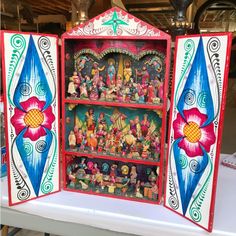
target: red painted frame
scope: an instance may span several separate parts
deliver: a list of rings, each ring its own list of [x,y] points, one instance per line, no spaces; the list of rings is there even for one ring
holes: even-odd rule
[[[219,125],[220,123],[218,130],[218,137],[216,145],[216,157],[214,169],[213,182],[213,187],[211,199],[211,205],[209,211],[210,211],[208,228],[206,228],[189,219],[185,217],[181,214],[175,211],[171,208],[166,205],[166,185],[165,186],[164,191],[164,206],[170,210],[181,216],[200,227],[207,231],[212,232],[213,225],[214,211],[216,191],[218,171],[220,155],[221,141],[223,129],[224,119],[224,114],[226,99],[226,94],[228,82],[229,64],[231,52],[232,37],[232,33],[211,33],[202,35],[200,35],[204,37],[213,36],[228,36],[227,48],[227,52],[225,64],[225,70],[222,95],[222,100],[220,112]],[[175,83],[176,59],[178,52],[178,43],[179,39],[183,38],[200,37],[199,33],[198,35],[177,36],[176,39],[175,51],[174,56],[174,64],[173,77],[171,93],[171,101],[170,112],[173,110],[174,104],[174,96],[173,96],[175,89]],[[169,153],[167,152],[166,164],[165,168],[166,174],[168,171]],[[168,134],[168,149],[166,150],[169,150],[170,146],[170,140],[171,130],[169,127]],[[170,128],[172,124],[172,113],[170,113],[169,125]],[[165,177],[165,182],[163,183],[167,184],[167,174]]]
[[[156,166],[159,166],[159,173],[158,184],[159,192],[158,201],[156,202],[146,200],[126,198],[127,197],[112,196],[109,194],[103,194],[91,192],[85,192],[77,190],[71,190],[66,187],[66,155],[71,154],[77,156],[80,154],[66,151],[65,146],[65,137],[62,135],[62,165],[63,185],[63,189],[68,191],[79,192],[122,199],[135,201],[152,203],[156,204],[160,204],[163,193],[162,192],[163,168],[164,160],[164,156],[166,125],[167,106],[168,88],[168,81],[170,65],[170,58],[171,36],[161,31],[146,23],[141,21],[147,28],[155,31],[160,33],[160,37],[154,36],[141,36],[137,37],[133,36],[93,36],[95,35],[87,36],[70,36],[67,32],[62,35],[61,60],[62,68],[61,67],[62,85],[62,91],[61,89],[62,97],[62,133],[65,134],[65,113],[64,104],[70,103],[79,104],[101,105],[104,106],[116,106],[134,108],[140,108],[161,110],[162,112],[161,144],[160,159],[159,163],[144,161],[140,160],[140,161],[125,159],[123,157],[122,161]],[[132,104],[112,102],[95,101],[83,100],[73,100],[65,98],[65,67],[64,69],[65,61],[65,40],[81,40],[83,39],[99,39],[122,40],[136,40],[157,41],[166,40],[166,47],[165,49],[166,53],[165,64],[166,66],[164,84],[164,100],[162,105],[138,104]],[[106,14],[116,10],[123,13],[133,17],[136,21],[140,21],[139,19],[118,8],[115,7],[99,15],[85,23],[75,28],[83,28],[86,24],[102,17]],[[115,159],[114,157],[102,156],[102,158],[113,160]],[[92,157],[86,153],[85,153],[83,153],[83,156]]]
[[[59,40],[57,35],[49,34],[44,34],[32,32],[22,32],[5,30],[1,30],[0,33],[1,44],[2,62],[3,88],[4,88],[6,88],[6,72],[4,56],[5,55],[4,40],[4,33],[14,33],[26,35],[34,35],[47,36],[56,38],[56,48],[57,68],[57,75],[58,73],[57,80],[57,84],[58,90],[60,89],[59,84],[59,75],[58,44],[58,40]],[[61,185],[60,181],[61,177],[61,167],[60,158],[58,163],[59,167],[59,174],[58,172],[59,178],[59,183],[58,185],[59,187],[57,191],[37,197],[36,197],[16,203],[12,203],[11,194],[11,180],[10,173],[11,172],[7,171],[8,181],[8,192],[9,206],[19,205],[20,204],[26,202],[43,197],[56,193],[61,191]],[[9,150],[8,133],[8,129],[5,129],[6,141],[6,152],[7,166],[7,170],[10,170],[10,163]],[[4,105],[4,115],[5,127],[8,127],[8,123],[7,116],[8,112],[7,105]],[[57,98],[58,108],[58,114],[60,114],[60,94],[58,94],[58,100]],[[3,97],[5,103],[7,99],[7,94],[5,90],[5,89],[3,91]],[[59,159],[60,157],[59,149],[60,147],[60,135],[59,133],[58,154]],[[58,130],[60,131],[59,126],[60,128],[60,120],[58,117]]]

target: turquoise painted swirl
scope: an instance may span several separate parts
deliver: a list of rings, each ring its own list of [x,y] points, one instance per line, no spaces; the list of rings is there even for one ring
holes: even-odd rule
[[[216,90],[217,90],[214,96],[217,98],[217,102],[215,106],[216,106],[215,110],[214,119],[218,116],[220,108],[220,97],[222,93],[223,79],[223,74],[221,70],[220,64],[221,64],[219,51],[221,47],[221,43],[218,37],[211,37],[208,42],[207,45],[207,51],[208,57],[210,61],[214,75],[215,82],[216,86]]]
[[[8,94],[7,94],[10,104],[14,106],[14,104],[11,98],[11,88],[14,75],[15,75],[16,69],[23,54],[26,47],[26,41],[24,37],[22,35],[18,34],[15,34],[11,37],[10,42],[10,43],[13,49],[10,61],[9,67],[8,74],[7,78],[9,82],[8,90]]]
[[[181,70],[181,74],[179,80],[179,82],[177,86],[175,94],[178,94],[179,88],[180,90],[180,84],[181,86],[184,77],[186,73],[188,68],[189,68],[191,62],[195,51],[195,44],[193,40],[191,39],[189,39],[185,42],[184,47],[185,52],[184,57],[183,64]],[[177,96],[175,96],[175,105],[177,108]]]
[[[206,193],[212,175],[213,169],[213,165],[211,159],[208,154],[208,160],[210,167],[209,173],[202,187],[194,199],[189,209],[190,209],[189,212],[190,216],[194,222],[200,222],[202,218],[201,209]]]
[[[54,172],[56,167],[58,154],[57,153],[57,139],[55,134],[52,130],[53,139],[55,143],[53,153],[52,160],[50,164],[46,174],[43,180],[41,185],[41,189],[42,193],[47,194],[51,192],[53,190],[54,186],[53,181],[52,182]]]
[[[176,159],[175,158],[173,151],[175,143],[179,141],[177,140],[175,140],[174,143],[172,143],[170,151],[169,165],[169,169],[168,186],[169,196],[168,203],[171,208],[175,210],[178,210],[179,208],[179,199],[177,193],[176,185],[174,181],[173,170],[172,163],[171,165],[172,159]],[[179,164],[181,161],[181,166],[185,166],[186,165],[182,163],[186,163],[185,162],[183,157],[180,162],[179,160]]]
[[[188,165],[188,161],[187,156],[186,156],[182,154],[180,154],[179,159],[179,163],[182,169],[185,169]]]

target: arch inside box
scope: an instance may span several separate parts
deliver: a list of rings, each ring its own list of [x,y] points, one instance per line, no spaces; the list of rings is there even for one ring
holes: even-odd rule
[[[66,88],[65,95],[66,99],[97,101],[122,103],[131,104],[137,104],[162,105],[164,93],[164,80],[166,68],[166,50],[167,44],[165,40],[134,40],[100,39],[82,40],[66,39],[65,44],[66,53],[65,60],[65,66]]]

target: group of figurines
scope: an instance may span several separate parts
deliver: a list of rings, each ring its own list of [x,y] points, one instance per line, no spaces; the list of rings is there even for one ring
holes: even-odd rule
[[[158,185],[159,167],[148,166],[142,165],[136,165],[129,163],[117,163],[113,161],[108,160],[96,159],[90,159],[83,157],[73,157],[73,159],[69,161],[66,168],[67,178],[67,188],[85,191],[90,191],[98,193],[107,194],[112,194],[117,196],[130,197],[134,198],[152,200],[157,201],[158,197]]]
[[[126,57],[123,61],[123,55],[118,54],[108,58],[106,57],[97,62],[90,54],[79,55],[77,59],[75,69],[72,76],[70,77],[67,91],[69,98],[78,99],[84,99],[105,101],[125,103],[135,103],[160,104],[163,102],[164,90],[164,84],[163,80],[164,76],[163,64],[161,58],[156,55],[152,56],[153,57],[147,56],[139,61]]]
[[[68,142],[70,150],[82,153],[87,153],[85,152],[93,153],[97,155],[101,155],[118,156],[116,157],[153,161],[159,161],[160,150],[161,122],[161,118],[153,111],[144,110],[146,111],[135,109],[119,108],[107,107],[90,107],[83,105],[79,105],[75,124],[72,130],[67,129],[68,137]]]

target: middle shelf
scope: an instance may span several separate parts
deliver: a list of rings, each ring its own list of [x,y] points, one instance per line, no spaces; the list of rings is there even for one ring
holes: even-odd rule
[[[92,100],[88,99],[82,99],[67,97],[64,101],[65,103],[72,104],[82,104],[95,105],[108,106],[121,107],[136,108],[145,109],[149,109],[162,110],[163,108],[163,103],[158,104],[144,103],[135,103],[129,102],[131,103],[126,102],[110,101]]]
[[[68,104],[64,107],[65,127],[63,131],[65,133],[65,137],[63,150],[70,155],[81,156],[81,155],[94,158],[99,157],[107,159],[127,161],[129,162],[157,164],[160,162],[161,145],[164,141],[161,134],[162,132],[162,111],[158,110],[118,107],[102,106],[79,104]]]
[[[144,160],[142,158],[138,159],[133,158],[129,158],[122,156],[117,156],[119,155],[113,156],[115,155],[109,155],[105,153],[100,153],[92,152],[94,153],[88,152],[81,152],[74,150],[67,150],[63,153],[66,155],[74,156],[78,157],[82,156],[92,158],[96,158],[101,159],[118,161],[135,163],[138,164],[142,164],[159,166],[160,164],[160,159],[158,156],[158,159],[154,161],[155,160],[148,160],[150,159]],[[158,154],[159,155],[160,157],[160,154]]]

